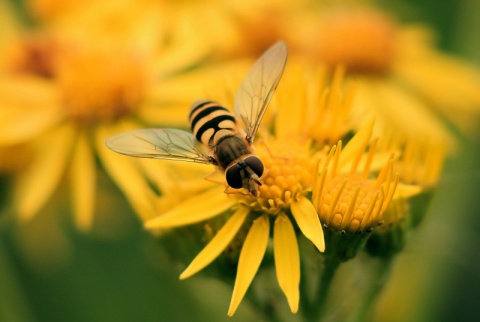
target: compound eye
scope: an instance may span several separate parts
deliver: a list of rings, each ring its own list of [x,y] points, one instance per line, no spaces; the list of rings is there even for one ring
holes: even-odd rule
[[[242,180],[241,171],[244,171],[243,168],[238,165],[239,164],[235,164],[226,170],[226,179],[229,186],[236,189],[242,188]]]
[[[258,157],[254,156],[250,156],[245,159],[244,160],[244,161],[248,167],[249,166],[253,171],[259,178],[261,177],[264,171],[264,167],[262,162]]]

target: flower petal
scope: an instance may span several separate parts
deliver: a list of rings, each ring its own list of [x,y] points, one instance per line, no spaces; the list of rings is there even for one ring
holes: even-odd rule
[[[31,166],[18,178],[16,193],[16,203],[21,219],[28,220],[32,218],[39,210],[53,193],[63,175],[67,162],[75,130],[71,124],[66,124],[52,131],[39,140],[36,148],[38,149],[37,158],[33,160]]]
[[[283,103],[278,105],[278,111],[275,120],[275,131],[276,137],[281,139],[297,135],[305,130],[305,118],[304,114],[295,109],[290,108],[298,103],[298,106],[307,106],[307,96],[303,94],[302,90],[294,90],[294,88],[299,89],[301,82],[297,81],[302,78],[301,69],[297,68],[291,70],[292,74],[296,73],[295,77],[283,78],[279,87],[293,89],[290,91],[286,91],[278,90],[275,97]]]
[[[235,198],[231,198],[226,194],[224,192],[224,188],[220,186],[196,195],[184,201],[176,207],[166,212],[161,215],[149,220],[145,223],[145,227],[149,229],[173,227],[187,225],[205,220],[215,216],[232,207],[237,201]]]
[[[292,214],[296,221],[299,227],[302,232],[317,248],[322,253],[325,249],[325,244],[323,230],[321,226],[319,218],[317,213],[313,205],[306,197],[302,196],[299,200],[292,203],[291,208]]]
[[[341,169],[345,169],[350,166],[351,161],[357,159],[357,155],[362,155],[372,135],[374,123],[374,119],[372,119],[364,125],[360,129],[344,147],[343,147],[341,155],[340,164]]]
[[[414,92],[405,89],[398,86],[398,80],[376,80],[371,79],[357,82],[355,102],[353,110],[359,113],[354,116],[361,120],[367,115],[375,115],[376,119],[375,132],[379,130],[382,136],[386,133],[401,139],[418,139],[419,137],[432,138],[444,143],[447,147],[451,148],[455,146],[455,138],[441,121],[430,109],[428,102],[416,96]]]
[[[35,138],[52,127],[60,121],[63,116],[63,114],[59,107],[58,95],[54,88],[46,81],[32,77],[23,77],[18,79],[12,78],[0,79],[0,118],[2,122],[0,129],[0,144],[19,144]]]
[[[462,62],[457,58],[427,49],[428,50],[416,50],[416,57],[409,57],[402,55],[399,60],[395,73],[402,81],[409,85],[424,96],[433,103],[432,106],[438,109],[447,116],[448,120],[453,121],[460,129],[473,130],[478,129],[478,119],[474,116],[478,114],[478,108],[480,105],[480,94],[478,90],[480,86],[480,78],[478,72],[473,68]]]
[[[280,214],[275,221],[274,230],[274,253],[276,272],[278,282],[288,301],[292,313],[297,313],[299,301],[300,265],[300,261],[297,241],[294,229],[288,217],[283,214]]]
[[[155,102],[156,103],[146,104],[137,112],[137,116],[149,124],[161,124],[162,127],[186,127],[187,123],[187,119],[186,115],[188,115],[191,103],[183,102],[178,103],[176,102],[163,106],[159,106],[159,103]]]
[[[244,296],[256,273],[261,263],[266,250],[269,236],[269,222],[268,215],[263,215],[254,221],[245,240],[244,244],[241,251],[238,266],[236,279],[228,314],[230,317],[234,314]]]
[[[96,134],[96,146],[97,152],[107,172],[123,192],[138,215],[144,220],[151,218],[156,212],[153,201],[155,197],[146,180],[142,175],[138,165],[138,161],[134,158],[118,155],[111,151],[105,146],[104,142],[107,137],[116,133],[121,132],[109,127],[99,127]]]
[[[180,279],[186,279],[202,269],[213,261],[228,245],[234,237],[242,225],[245,219],[249,213],[249,209],[245,207],[240,207],[228,220],[215,236],[208,244],[195,258],[180,276]]]
[[[96,172],[95,161],[92,150],[92,147],[90,147],[86,133],[81,133],[79,137],[73,157],[71,168],[71,179],[75,220],[77,227],[83,230],[89,230],[92,226],[95,195],[95,186]]]
[[[402,184],[398,184],[397,188],[394,195],[394,198],[409,198],[416,195],[421,193],[422,192],[422,188],[420,186],[416,185]]]
[[[13,3],[2,1],[0,4],[0,21],[2,21],[2,26],[0,40],[0,47],[2,48],[2,52],[4,52],[4,46],[7,46],[12,43],[20,37],[23,31],[22,25],[19,20],[14,9]],[[0,60],[0,64],[4,62]]]

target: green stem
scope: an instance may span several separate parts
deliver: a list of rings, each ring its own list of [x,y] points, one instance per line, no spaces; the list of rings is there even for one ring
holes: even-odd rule
[[[357,317],[352,321],[368,321],[368,316],[371,312],[373,307],[381,293],[390,275],[391,270],[393,261],[393,257],[389,256],[381,261],[379,266],[374,274],[372,274],[374,278],[372,280],[369,284],[370,286],[365,292],[363,298],[364,300],[360,303],[358,312]]]
[[[23,289],[14,268],[11,264],[11,259],[4,244],[4,236],[0,233],[0,299],[0,321],[23,322],[30,322],[34,320],[32,315]]]
[[[278,313],[275,306],[275,302],[268,299],[262,301],[262,299],[258,295],[258,293],[254,290],[249,291],[251,292],[247,292],[246,296],[249,300],[256,313],[260,316],[262,321],[277,322],[283,322]]]
[[[311,281],[309,279],[310,276],[302,263],[300,268],[301,270],[301,281],[299,286],[300,296],[300,303],[299,301],[300,308],[300,312],[303,314],[310,311],[313,304],[310,300],[310,294],[308,286],[309,286]]]
[[[336,256],[327,256],[325,259],[325,265],[320,276],[316,290],[313,302],[309,303],[304,312],[305,320],[308,321],[320,321],[321,318],[324,312],[325,305],[327,302],[328,295],[336,272],[341,262]]]

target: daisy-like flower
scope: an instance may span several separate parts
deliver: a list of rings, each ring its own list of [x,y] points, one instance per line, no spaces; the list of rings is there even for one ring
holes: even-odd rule
[[[257,57],[280,38],[288,42],[290,38],[296,36],[290,31],[291,19],[301,19],[301,15],[305,10],[308,0],[294,1],[290,0],[278,1],[244,1],[240,2],[211,0],[203,1],[192,0],[182,1],[163,0],[159,2],[161,6],[162,18],[166,27],[173,36],[172,40],[191,44],[191,48],[205,53],[209,53],[214,60],[222,60],[243,57]]]
[[[97,166],[96,159],[98,158],[112,178],[120,187],[139,214],[152,213],[149,207],[152,196],[146,180],[138,170],[136,161],[113,154],[105,149],[104,142],[106,137],[128,129],[143,127],[153,123],[171,126],[183,125],[188,106],[193,98],[189,98],[190,87],[180,93],[176,88],[169,88],[166,81],[160,81],[163,74],[171,72],[171,65],[165,72],[158,63],[158,52],[146,52],[144,47],[124,42],[105,46],[77,41],[68,41],[46,34],[27,36],[19,32],[16,38],[4,52],[1,59],[0,92],[0,112],[1,117],[0,145],[6,147],[21,145],[33,152],[28,167],[17,174],[14,205],[19,217],[24,220],[31,219],[51,197],[64,177],[68,177],[71,184],[75,222],[80,229],[88,230],[92,225],[94,209]],[[186,59],[183,66],[189,66],[190,59]],[[182,66],[179,58],[175,66]]]
[[[287,298],[291,311],[295,313],[298,308],[299,297],[300,265],[297,239],[292,219],[307,238],[322,252],[325,248],[322,230],[318,216],[308,196],[312,184],[316,158],[308,141],[295,139],[279,141],[272,137],[264,139],[264,143],[258,145],[257,154],[262,160],[267,170],[262,179],[258,199],[248,195],[224,194],[224,185],[217,186],[183,201],[177,206],[155,218],[151,219],[145,223],[146,228],[155,230],[176,227],[203,221],[228,212],[231,216],[210,242],[181,275],[181,279],[191,276],[209,264],[231,243],[238,231],[247,225],[248,233],[241,250],[236,281],[228,314],[233,315],[245,294],[259,267],[266,251],[271,229],[271,219],[273,223],[273,232],[274,254],[278,281]]]
[[[440,52],[435,49],[432,34],[426,28],[415,26],[400,26],[389,16],[374,9],[362,9],[344,6],[338,9],[325,7],[307,19],[296,25],[298,37],[294,39],[299,54],[310,57],[313,61],[327,64],[332,70],[339,64],[345,65],[348,75],[355,79],[357,84],[354,106],[355,118],[363,122],[374,114],[379,128],[386,131],[391,130],[404,134],[406,140],[422,136],[435,137],[451,146],[453,139],[443,121],[456,124],[461,131],[473,130],[478,128],[480,100],[480,74],[459,59]]]
[[[225,194],[225,184],[215,185],[170,204],[168,210],[145,222],[145,227],[153,231],[160,231],[197,223],[216,218],[225,223],[181,275],[181,279],[189,277],[206,267],[228,248],[243,242],[239,256],[237,274],[228,315],[233,315],[245,294],[261,264],[271,236],[273,236],[273,247],[277,279],[281,289],[286,297],[292,312],[297,312],[299,303],[300,257],[297,241],[297,232],[301,232],[321,253],[326,249],[321,225],[341,230],[368,231],[378,224],[395,193],[399,178],[393,171],[393,159],[385,153],[377,154],[373,143],[368,154],[364,152],[369,142],[373,126],[373,121],[353,137],[342,152],[333,148],[332,153],[324,143],[347,136],[349,120],[349,106],[352,102],[350,89],[343,93],[343,74],[341,69],[337,72],[331,89],[320,95],[311,95],[323,81],[323,74],[315,70],[301,73],[297,66],[288,68],[271,106],[275,116],[266,117],[265,125],[272,128],[272,134],[262,129],[260,138],[256,145],[256,153],[266,166],[257,198],[241,193]],[[320,115],[339,124],[340,130],[327,135],[319,118],[309,119],[310,113],[316,105],[317,111],[312,115]],[[336,196],[343,195],[343,199],[333,199],[328,195],[335,194],[333,185],[340,189]],[[370,179],[371,174],[384,166],[377,179]],[[348,181],[348,188],[344,182],[336,185],[339,180]],[[324,208],[333,208],[326,214]],[[296,101],[296,109],[291,108]],[[356,175],[357,168],[362,170]],[[314,126],[316,119],[318,126]]]
[[[337,237],[333,234],[329,234],[330,240],[326,240],[337,246],[330,249],[335,253],[341,252],[338,241],[342,239],[348,240],[344,253],[340,255],[342,262],[355,256],[358,247],[363,245],[359,242],[351,243],[351,240],[365,241],[369,237],[367,233],[371,232],[374,228],[384,223],[385,219],[384,215],[390,207],[392,200],[405,200],[421,192],[420,186],[408,185],[404,183],[399,184],[400,176],[394,167],[395,160],[393,154],[376,153],[377,140],[371,140],[373,121],[362,128],[343,149],[341,140],[337,145],[332,147],[327,157],[319,163],[318,176],[313,189],[313,197],[314,205],[325,228],[351,237]],[[371,178],[372,173],[378,173],[377,178]],[[369,145],[368,153],[364,152]]]

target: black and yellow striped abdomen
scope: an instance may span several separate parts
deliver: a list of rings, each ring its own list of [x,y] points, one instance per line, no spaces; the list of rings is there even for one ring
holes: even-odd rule
[[[229,110],[215,102],[209,101],[201,101],[193,103],[189,116],[189,121],[192,132],[196,139],[204,144],[204,145],[212,147],[216,146],[220,139],[226,136],[234,136],[237,132],[237,128],[236,119]]]

